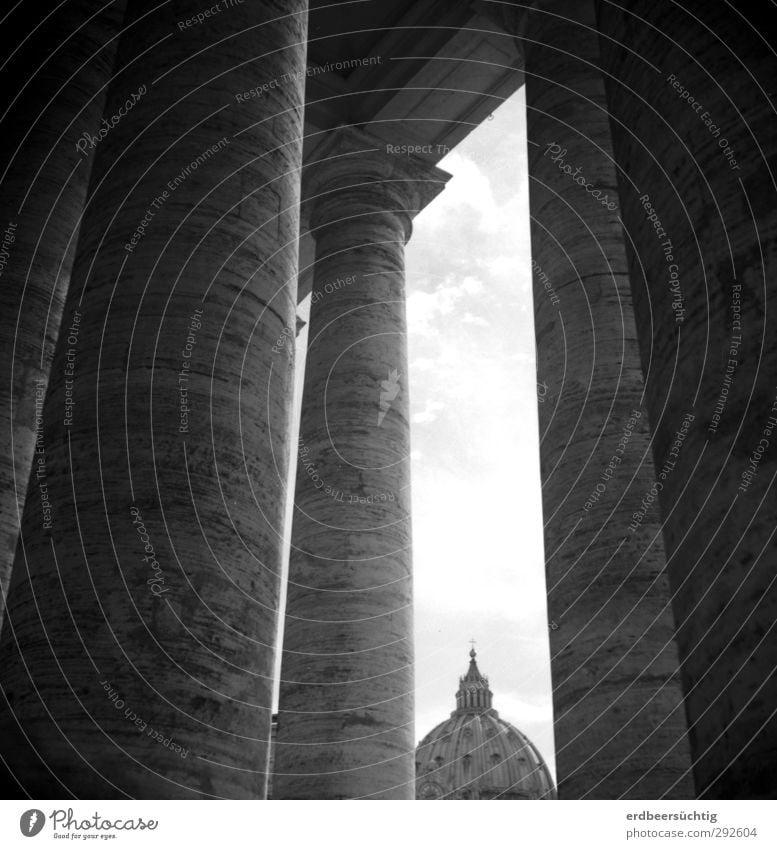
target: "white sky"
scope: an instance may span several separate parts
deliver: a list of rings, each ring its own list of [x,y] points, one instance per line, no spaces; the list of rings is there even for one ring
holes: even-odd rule
[[[489,676],[496,710],[533,740],[555,776],[539,469],[524,97],[522,89],[500,107],[439,164],[453,175],[445,190],[416,217],[406,259],[412,457],[413,553],[415,576],[416,666],[416,734],[418,741],[453,711],[459,676],[467,671],[471,637],[476,640],[480,671]],[[298,423],[307,326],[298,337],[296,417]],[[309,298],[300,307],[301,316],[308,320]],[[292,482],[296,458],[292,450]]]
[[[470,637],[476,640],[480,671],[489,676],[496,710],[533,740],[555,775],[542,531],[526,152],[525,102],[522,88],[438,164],[454,176],[436,200],[416,217],[406,256],[410,373],[417,684],[416,734],[419,740],[454,710],[458,677],[467,671]]]

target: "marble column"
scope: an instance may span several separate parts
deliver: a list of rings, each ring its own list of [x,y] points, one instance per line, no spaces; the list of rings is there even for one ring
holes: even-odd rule
[[[52,507],[51,528],[41,528],[40,499],[28,498],[0,648],[0,681],[6,702],[0,721],[10,793],[41,798],[263,798],[265,791],[292,382],[290,350],[294,340],[301,147],[307,12],[305,0],[226,2],[203,24],[200,2],[132,0],[105,113],[122,115],[97,146],[91,199],[83,224],[64,316],[70,330],[58,340],[44,412],[42,473]]]
[[[693,798],[687,734],[659,515],[655,509],[634,522],[643,505],[655,503],[666,472],[653,466],[649,416],[644,401],[644,382],[636,331],[619,198],[592,2],[548,2],[529,13],[524,37],[530,180],[531,233],[538,377],[549,389],[539,408],[547,583],[559,798]]]
[[[94,156],[90,142],[100,131],[108,82],[112,72],[125,3],[87,0],[55,9],[36,29],[31,26],[28,8],[11,10],[3,19],[4,64],[0,72],[2,103],[0,226],[0,430],[2,434],[0,457],[0,625],[20,528],[22,510],[33,463],[37,431],[36,417],[41,413],[67,289]],[[45,502],[33,473],[33,486],[41,511]]]
[[[450,175],[416,158],[389,153],[385,143],[358,130],[337,130],[316,152],[316,163],[307,166],[303,187],[317,244],[300,430],[273,792],[276,799],[414,798],[413,660],[408,377],[405,305],[404,246],[410,235],[412,217],[437,195]]]
[[[777,292],[777,135],[774,130],[774,87],[777,59],[763,37],[777,21],[777,14],[771,5],[737,7],[694,0],[675,6],[640,0],[627,4],[600,3],[598,16],[624,222],[630,235],[628,255],[643,361],[651,366],[645,394],[655,434],[656,463],[672,462],[672,472],[660,493],[698,794],[705,798],[777,798],[777,659],[774,646],[777,617],[775,478],[777,474],[777,325],[773,317]]]

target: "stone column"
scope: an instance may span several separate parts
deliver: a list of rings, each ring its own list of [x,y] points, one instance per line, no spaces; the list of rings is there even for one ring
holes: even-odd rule
[[[41,412],[70,276],[94,155],[91,140],[99,134],[108,83],[112,72],[125,3],[88,0],[56,9],[35,29],[26,7],[3,17],[4,64],[0,76],[2,132],[0,216],[0,432],[0,625],[35,451],[36,418]],[[34,482],[39,504],[44,500]]]
[[[666,472],[653,468],[651,434],[633,310],[620,207],[592,3],[546,2],[529,14],[525,34],[531,221],[538,377],[549,389],[539,409],[548,600],[559,797],[568,798],[693,798],[688,747],[662,535],[656,511],[635,521],[643,505],[655,502]]]
[[[414,798],[413,668],[409,424],[404,265],[404,246],[411,233],[411,218],[438,194],[449,175],[421,161],[388,153],[385,143],[353,129],[336,131],[316,154],[317,163],[308,166],[304,186],[317,245],[301,423],[284,642],[273,797],[287,799]]]
[[[777,324],[773,318],[777,297],[777,135],[774,131],[774,87],[777,59],[763,37],[777,21],[771,5],[738,7],[694,0],[675,6],[639,0],[628,4],[599,3],[599,23],[624,221],[630,234],[629,261],[643,361],[651,367],[645,394],[654,428],[656,464],[672,463],[672,473],[660,492],[698,795],[707,798],[777,798],[777,660],[774,647],[777,616],[775,481],[777,467]]]
[[[58,342],[44,414],[42,473],[52,507],[52,529],[42,529],[39,499],[28,498],[0,653],[0,680],[8,706],[0,717],[4,754],[17,783],[10,792],[38,797],[259,798],[264,796],[287,464],[292,374],[288,350],[294,341],[299,191],[307,16],[305,0],[223,3],[204,25],[196,20],[201,3],[130,0],[126,30],[105,114],[124,114],[97,147],[93,195],[84,220],[65,316],[70,329]]]

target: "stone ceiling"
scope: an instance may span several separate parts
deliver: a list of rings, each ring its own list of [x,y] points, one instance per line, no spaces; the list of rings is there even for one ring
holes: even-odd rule
[[[420,155],[434,163],[457,144],[523,83],[522,62],[513,38],[502,33],[486,14],[492,4],[467,0],[365,0],[335,4],[314,0],[310,10],[308,67],[372,58],[372,64],[309,75],[306,82],[306,158],[321,141],[321,131],[343,124],[356,124],[389,143],[431,145],[434,151]]]

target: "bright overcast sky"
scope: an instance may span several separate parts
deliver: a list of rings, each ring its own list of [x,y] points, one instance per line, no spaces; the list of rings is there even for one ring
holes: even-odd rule
[[[419,740],[454,710],[458,676],[466,673],[470,638],[475,638],[480,670],[489,677],[496,710],[533,740],[555,774],[542,532],[526,154],[525,102],[522,88],[439,164],[454,176],[436,200],[417,216],[406,254],[410,372],[417,685],[416,733]]]
[[[453,711],[459,676],[467,671],[471,638],[475,638],[481,672],[489,676],[496,710],[533,740],[555,775],[542,534],[526,155],[525,106],[522,88],[439,164],[453,176],[444,191],[416,217],[406,256],[410,374],[416,645],[416,734],[418,741]],[[298,423],[307,326],[298,337],[296,419]],[[299,311],[308,320],[309,297]],[[292,450],[292,481],[296,458]]]

